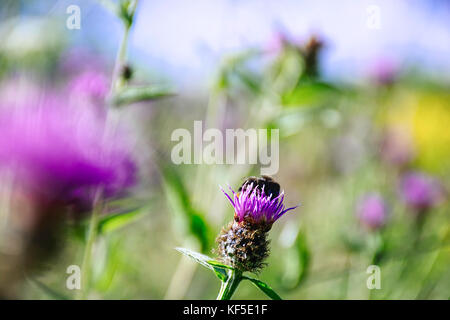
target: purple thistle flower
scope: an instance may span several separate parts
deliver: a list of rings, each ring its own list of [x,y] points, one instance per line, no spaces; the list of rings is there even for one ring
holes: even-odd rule
[[[272,224],[288,211],[295,209],[297,206],[286,209],[283,203],[284,199],[284,191],[274,198],[272,193],[267,196],[264,190],[265,186],[263,185],[260,191],[257,187],[253,188],[253,183],[251,183],[245,187],[242,192],[237,193],[229,187],[232,193],[233,198],[222,189],[222,191],[233,205],[235,212],[235,220],[238,222],[242,222],[246,220],[252,221],[256,223]]]
[[[382,196],[376,193],[372,193],[364,196],[358,202],[356,210],[357,215],[361,223],[365,226],[372,230],[376,230],[382,228],[385,224],[387,220],[388,208]]]
[[[274,222],[287,212],[297,207],[286,208],[283,204],[284,196],[284,192],[279,193],[280,187],[273,179],[267,176],[258,177],[249,177],[240,188],[238,193],[234,191],[230,188],[232,195],[227,194],[222,188],[222,191],[234,207],[234,221],[230,222],[228,226],[223,228],[217,239],[218,245],[218,252],[223,262],[241,271],[258,272],[265,265],[264,260],[268,257],[269,251],[269,242],[267,239],[267,234]]]
[[[10,293],[23,279],[24,275],[39,269],[53,255],[59,251],[62,241],[60,232],[68,215],[78,219],[92,208],[94,200],[100,195],[103,199],[121,196],[127,189],[136,183],[136,166],[132,156],[129,142],[123,130],[112,129],[104,113],[101,117],[92,103],[77,104],[76,101],[40,90],[20,90],[20,85],[17,85],[18,96],[15,100],[1,96],[0,107],[0,171],[1,183],[7,185],[11,191],[8,201],[11,214],[5,225],[0,230],[0,241],[8,250],[11,243],[13,249],[6,259],[0,259],[0,268],[2,272],[0,283],[0,295]]]
[[[441,189],[437,182],[429,176],[425,174],[417,172],[412,172],[405,174],[401,180],[400,187],[400,193],[406,205],[418,212],[423,212],[435,206],[439,201],[441,197]]]
[[[4,108],[0,114],[0,169],[12,171],[21,189],[38,202],[70,205],[79,211],[90,210],[96,189],[101,188],[103,199],[118,196],[135,183],[136,166],[123,132],[109,129],[105,117],[100,117],[89,104],[73,106],[69,103],[65,104],[58,98],[35,100],[35,104],[12,108]]]

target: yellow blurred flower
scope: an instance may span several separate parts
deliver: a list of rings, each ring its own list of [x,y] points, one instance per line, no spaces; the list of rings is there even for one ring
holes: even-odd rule
[[[416,163],[424,169],[435,172],[444,172],[450,170],[450,94],[441,92],[402,92],[400,95],[392,99],[384,117],[385,126],[402,129],[411,136],[414,146],[416,157]]]

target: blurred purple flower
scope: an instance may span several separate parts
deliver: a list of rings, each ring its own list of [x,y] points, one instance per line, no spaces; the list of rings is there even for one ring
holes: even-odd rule
[[[120,195],[126,188],[132,186],[135,182],[136,167],[126,140],[122,132],[108,128],[105,117],[100,117],[89,104],[75,105],[48,94],[46,98],[24,106],[12,108],[0,108],[0,168],[12,171],[19,187],[36,200],[47,204],[54,202],[72,205],[80,210],[90,209],[97,188],[101,188],[103,197],[107,198]]]
[[[70,94],[76,98],[86,98],[94,100],[94,102],[103,102],[107,94],[109,89],[108,80],[102,73],[94,71],[85,71],[74,78],[70,83],[68,87]]]
[[[279,54],[283,49],[289,42],[288,37],[285,32],[279,31],[275,31],[264,46],[263,50],[268,54]]]
[[[60,59],[60,64],[59,68],[63,74],[74,74],[82,72],[89,70],[94,70],[98,72],[105,69],[105,64],[102,57],[99,55],[89,51],[83,48],[71,48],[71,49],[63,53]]]
[[[374,62],[371,66],[368,71],[370,78],[378,84],[384,85],[388,85],[394,82],[397,76],[398,72],[398,66],[393,60],[386,58],[380,58]]]
[[[372,230],[376,230],[382,228],[386,224],[388,213],[388,208],[382,196],[376,193],[372,193],[364,196],[358,201],[356,211],[358,217],[361,223],[366,227]]]
[[[439,201],[441,197],[441,190],[439,185],[436,180],[423,173],[415,172],[410,172],[403,176],[400,183],[400,193],[407,206],[419,212],[423,212],[435,206]]]
[[[414,153],[413,144],[410,136],[405,132],[400,129],[391,128],[387,130],[382,139],[381,144],[381,157],[385,162],[395,166],[403,166],[409,163],[414,157]]]

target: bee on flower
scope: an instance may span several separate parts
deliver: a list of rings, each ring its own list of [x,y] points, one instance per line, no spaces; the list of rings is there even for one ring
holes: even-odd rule
[[[227,227],[223,228],[217,239],[218,245],[218,252],[223,262],[241,271],[258,272],[265,265],[264,260],[269,256],[269,242],[267,238],[267,233],[275,222],[287,212],[296,208],[298,206],[286,208],[284,204],[284,191],[280,192],[280,185],[269,176],[263,176],[259,178],[253,177],[248,178],[242,185],[237,192],[230,188],[232,194],[228,194],[222,190],[234,208],[234,220],[229,223]]]

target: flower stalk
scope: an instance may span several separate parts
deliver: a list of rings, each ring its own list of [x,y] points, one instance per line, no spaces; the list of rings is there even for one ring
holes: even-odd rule
[[[87,298],[88,293],[89,289],[90,272],[91,261],[93,248],[96,241],[98,230],[98,224],[100,215],[103,210],[103,205],[99,191],[96,199],[90,220],[89,232],[87,242],[84,251],[82,264],[81,269],[81,289],[77,297],[76,296],[77,300],[82,300]]]
[[[242,276],[242,272],[238,270],[231,270],[231,268],[228,272],[228,277],[226,281],[223,281],[218,295],[216,300],[230,300],[243,278]]]
[[[99,216],[103,210],[103,206],[101,196],[101,191],[99,190],[96,197],[90,220],[89,232],[87,242],[84,251],[81,272],[81,289],[76,299],[86,299],[89,291],[90,272],[92,254],[93,248],[97,238],[98,230]],[[125,79],[119,74],[123,67],[126,59],[127,53],[129,34],[133,22],[138,0],[134,0],[126,6],[123,2],[121,10],[121,17],[125,25],[125,29],[116,59],[113,71],[110,94],[111,96],[121,88],[125,83]]]
[[[111,85],[110,95],[120,90],[124,85],[126,81],[121,75],[121,71],[124,66],[127,55],[128,42],[129,38],[129,33],[134,21],[134,16],[137,6],[138,0],[134,0],[129,4],[129,8],[121,8],[121,17],[124,23],[125,30],[123,35],[117,55],[115,63]]]

